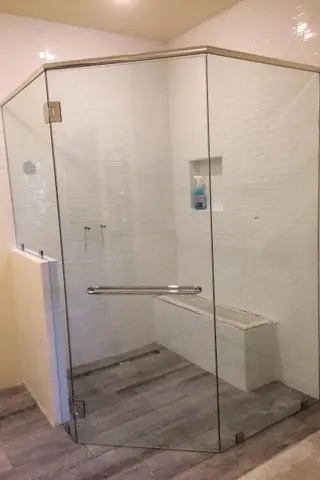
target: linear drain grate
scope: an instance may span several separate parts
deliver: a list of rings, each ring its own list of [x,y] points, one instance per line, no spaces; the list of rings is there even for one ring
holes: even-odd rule
[[[137,360],[147,357],[158,355],[161,353],[159,349],[153,349],[153,350],[143,353],[134,355],[131,357],[127,357],[122,360],[119,360],[114,362],[89,371],[85,372],[80,375],[77,375],[73,378],[83,377],[88,376],[97,372],[105,370],[109,370],[128,363],[131,363]]]

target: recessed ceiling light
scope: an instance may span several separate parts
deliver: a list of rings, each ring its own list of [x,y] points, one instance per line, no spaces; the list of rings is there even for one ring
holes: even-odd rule
[[[305,22],[301,22],[299,23],[298,23],[296,28],[297,32],[297,34],[301,34],[308,29],[308,24]]]
[[[123,6],[133,6],[136,2],[136,0],[113,0],[113,1],[116,5]]]
[[[56,59],[55,55],[46,50],[39,52],[39,57],[44,60],[48,61],[52,61]]]
[[[308,32],[305,32],[304,36],[304,40],[306,41],[314,37],[315,33],[314,35],[314,32],[310,31],[306,31]]]
[[[294,20],[294,25],[292,29],[294,34],[298,37],[304,42],[308,41],[308,40],[312,39],[318,35],[318,30],[315,30],[312,25],[312,21],[310,19],[310,15],[304,9],[303,3],[296,7],[296,15],[292,17],[293,22]]]

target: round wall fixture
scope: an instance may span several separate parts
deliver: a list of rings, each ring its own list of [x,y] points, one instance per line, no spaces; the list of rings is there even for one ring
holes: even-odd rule
[[[28,175],[35,174],[36,172],[36,165],[31,161],[26,161],[23,165],[23,169],[24,173]]]

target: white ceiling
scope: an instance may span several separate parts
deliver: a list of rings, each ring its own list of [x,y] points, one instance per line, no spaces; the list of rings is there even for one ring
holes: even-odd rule
[[[224,10],[238,3],[241,0],[0,0],[0,12],[8,13],[103,30],[107,30],[124,34],[165,41],[169,41]]]

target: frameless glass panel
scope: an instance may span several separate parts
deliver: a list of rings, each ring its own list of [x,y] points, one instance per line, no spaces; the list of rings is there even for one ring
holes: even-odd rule
[[[18,244],[23,243],[27,249],[37,252],[41,249],[47,250],[47,246],[52,244],[52,239],[57,239],[54,243],[58,249],[54,253],[59,255],[58,224],[56,210],[56,201],[52,161],[52,150],[50,140],[50,131],[44,120],[43,108],[46,101],[46,91],[44,74],[42,74],[18,94],[3,107],[3,114],[9,169],[12,191],[14,214],[16,229],[16,240]],[[51,211],[53,212],[52,217],[47,214]]]
[[[60,207],[73,363],[75,398],[86,403],[86,417],[78,420],[79,440],[86,443],[212,451],[219,450],[215,369],[209,193],[209,166],[208,159],[206,65],[204,56],[48,72],[50,99],[61,101],[63,122],[52,125]],[[87,294],[87,287],[134,286],[201,286],[201,295],[184,294],[178,296],[171,292],[167,294],[123,296]]]
[[[319,398],[318,301],[318,274],[317,231],[318,218],[319,82],[318,74],[217,56],[208,56],[211,163],[212,226],[214,235],[215,290],[222,446],[225,448],[292,414]]]
[[[18,246],[33,254],[38,255],[42,252],[46,256],[56,260],[58,269],[56,275],[54,268],[50,269],[51,281],[55,283],[57,288],[53,290],[55,310],[54,309],[55,320],[54,324],[58,359],[59,384],[61,399],[63,403],[64,418],[67,422],[67,394],[65,390],[66,363],[69,359],[68,355],[66,314],[63,281],[58,217],[50,129],[44,118],[44,106],[47,101],[45,75],[41,74],[2,107],[2,112],[4,127],[14,215],[16,240]],[[75,436],[74,423],[70,424],[73,436]],[[60,340],[63,336],[65,344]]]

